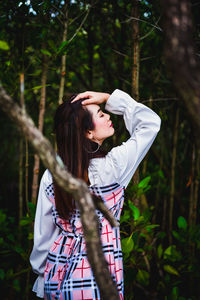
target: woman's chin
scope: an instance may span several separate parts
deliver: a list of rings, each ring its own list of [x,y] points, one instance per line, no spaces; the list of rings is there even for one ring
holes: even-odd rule
[[[115,132],[115,130],[112,126],[111,130],[112,129],[110,133],[109,137],[113,136]]]

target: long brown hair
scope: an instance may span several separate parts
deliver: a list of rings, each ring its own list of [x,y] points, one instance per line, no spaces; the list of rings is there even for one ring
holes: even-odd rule
[[[79,100],[72,103],[71,102],[77,95],[73,95],[69,100],[64,100],[64,102],[57,108],[54,119],[54,128],[56,136],[57,150],[58,155],[59,155],[69,171],[76,177],[84,180],[89,184],[88,175],[88,171],[89,163],[91,158],[102,157],[106,156],[106,152],[102,150],[94,151],[98,148],[98,144],[90,140],[86,136],[87,130],[93,130],[95,126],[93,122],[91,113],[87,109],[87,107],[83,107],[81,103],[84,99]],[[66,219],[69,217],[69,213],[75,208],[74,202],[72,198],[69,194],[65,192],[54,182],[55,197],[56,207],[58,212],[60,216]]]

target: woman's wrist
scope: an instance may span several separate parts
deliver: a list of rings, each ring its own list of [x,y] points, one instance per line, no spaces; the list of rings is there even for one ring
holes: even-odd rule
[[[108,93],[104,93],[104,101],[107,102],[110,96],[110,94]]]

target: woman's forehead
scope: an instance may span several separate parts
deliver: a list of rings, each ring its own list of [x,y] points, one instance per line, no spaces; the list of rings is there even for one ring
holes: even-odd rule
[[[95,116],[97,113],[98,115],[98,113],[101,109],[99,105],[93,104],[88,104],[86,107],[92,114],[93,115]]]

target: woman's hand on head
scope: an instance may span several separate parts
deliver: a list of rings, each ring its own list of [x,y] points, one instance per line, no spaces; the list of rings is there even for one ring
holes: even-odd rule
[[[87,91],[82,93],[81,93],[77,95],[75,99],[70,103],[72,103],[78,100],[83,99],[87,99],[82,101],[82,105],[95,104],[100,104],[106,102],[107,102],[108,98],[109,98],[110,94],[106,93],[96,92],[91,91]]]

